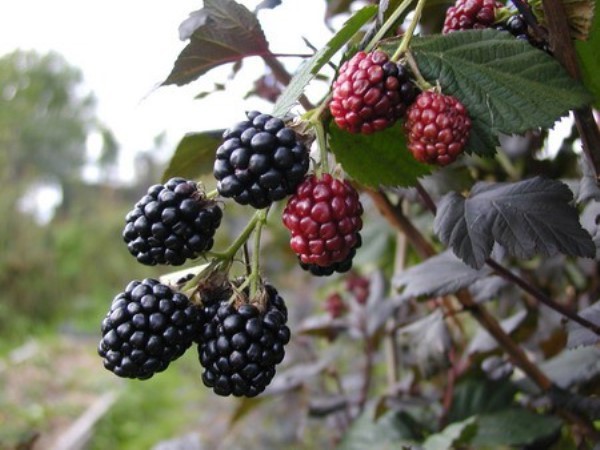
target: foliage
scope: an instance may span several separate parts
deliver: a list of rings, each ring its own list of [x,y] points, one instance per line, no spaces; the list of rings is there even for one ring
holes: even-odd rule
[[[558,139],[547,130],[573,110],[590,112],[597,99],[593,70],[596,37],[589,2],[568,2],[566,19],[576,34],[553,39],[588,38],[588,42],[575,42],[583,71],[583,81],[573,79],[562,66],[560,58],[498,30],[471,30],[439,35],[439,6],[418,1],[411,20],[406,11],[411,5],[409,0],[371,2],[327,1],[326,22],[344,13],[344,20],[327,42],[288,75],[271,52],[257,15],[233,1],[208,3],[181,25],[181,38],[189,41],[164,84],[192,82],[215,66],[257,55],[285,88],[272,98],[273,112],[313,145],[314,171],[328,171],[326,162],[338,164],[330,172],[348,178],[364,193],[366,240],[359,252],[352,273],[320,283],[316,301],[338,302],[327,314],[304,312],[294,332],[314,356],[309,362],[294,353],[262,399],[241,401],[232,419],[236,424],[277,397],[301,390],[306,398],[298,405],[306,414],[334,427],[330,432],[339,449],[421,446],[426,449],[526,446],[576,445],[587,438],[571,426],[572,414],[585,423],[588,438],[596,431],[587,421],[598,409],[585,397],[599,388],[595,349],[600,328],[597,305],[598,203],[597,168],[586,163],[586,154],[575,150],[576,130],[563,141],[558,155],[548,154],[549,143]],[[383,49],[395,60],[409,65],[418,86],[454,96],[466,107],[473,127],[462,159],[443,169],[417,163],[408,150],[402,122],[371,135],[354,135],[341,130],[330,120],[327,108],[330,93],[310,100],[308,87],[314,79],[333,81],[327,64],[336,69],[359,49]],[[198,177],[206,173],[214,158],[208,133],[184,136],[164,177],[177,173]],[[256,244],[254,258],[264,257],[263,273],[268,276],[273,256]],[[588,139],[599,134],[587,125],[578,129]],[[283,238],[271,221],[272,243]],[[534,6],[533,11],[545,27],[548,19]],[[373,216],[381,210],[389,228]],[[418,22],[422,36],[411,36]],[[570,392],[578,400],[565,401]],[[281,214],[276,205],[271,215]]]

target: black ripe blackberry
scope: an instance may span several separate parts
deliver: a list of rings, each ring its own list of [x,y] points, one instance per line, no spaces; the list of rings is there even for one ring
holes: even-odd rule
[[[549,52],[549,48],[547,44],[535,38],[529,31],[527,22],[522,14],[517,14],[510,17],[504,22],[496,25],[495,29],[502,31],[507,31],[517,39],[523,40],[527,42],[531,45],[544,51]]]
[[[153,279],[130,282],[125,290],[116,296],[101,326],[102,337],[98,347],[98,353],[103,358],[104,366],[120,377],[146,379],[166,369],[170,362],[180,357],[198,336],[201,328],[201,310],[192,304],[186,296]]]
[[[198,349],[200,362],[204,369],[202,376],[203,383],[220,396],[253,397],[261,393],[271,381],[275,374],[277,365],[283,360],[285,352],[284,347],[290,340],[290,329],[286,326],[287,318],[287,309],[283,300],[273,286],[266,284],[261,296],[264,300],[259,304],[249,303],[244,293],[245,301],[229,304],[228,295],[224,295],[218,300],[205,306],[204,311],[205,317],[212,317],[206,324],[200,337]]]
[[[285,126],[283,121],[270,115],[253,111],[246,114],[249,120],[238,123],[224,132],[222,145],[217,149],[213,173],[218,181],[217,188],[220,195],[234,199],[239,204],[252,206],[259,209],[269,206],[272,202],[280,200],[293,193],[297,185],[301,182],[309,167],[309,153],[292,129]]]
[[[310,272],[314,276],[331,276],[334,272],[341,273],[348,272],[352,268],[353,260],[357,250],[362,244],[361,235],[358,233],[358,242],[352,249],[346,258],[342,261],[334,263],[328,266],[320,266],[316,264],[306,264],[299,260],[300,267],[305,270]]]
[[[127,214],[123,237],[131,254],[137,258],[138,262],[148,265],[164,264],[181,265],[188,259],[195,258],[213,247],[213,237],[222,217],[222,211],[215,201],[207,199],[195,182],[179,178],[173,178],[163,185],[155,185],[149,188],[146,195],[137,202],[133,210]]]

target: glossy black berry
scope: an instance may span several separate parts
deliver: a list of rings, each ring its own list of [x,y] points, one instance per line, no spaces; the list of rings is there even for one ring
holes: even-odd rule
[[[120,377],[146,379],[166,369],[171,362],[181,356],[198,336],[202,326],[202,317],[200,309],[191,304],[186,296],[153,279],[130,282],[124,292],[119,293],[114,299],[110,308],[101,325],[102,336],[98,348],[98,353],[102,357],[105,368],[113,372]]]
[[[179,178],[173,178],[163,185],[155,185],[149,188],[146,195],[141,198],[127,215],[123,238],[130,252],[140,263],[148,265],[164,264],[181,265],[188,259],[195,258],[213,247],[213,237],[222,219],[222,211],[216,202],[207,199],[194,182]]]
[[[269,206],[272,202],[280,200],[291,194],[302,180],[309,167],[309,158],[308,151],[292,129],[287,127],[281,119],[254,111],[247,113],[248,120],[239,123],[224,132],[222,145],[216,150],[216,158],[213,169],[213,174],[218,181],[217,186],[220,195],[234,199],[238,203],[260,209]]]
[[[199,340],[198,352],[200,362],[204,369],[202,376],[203,383],[219,395],[226,396],[230,395],[252,397],[261,394],[274,377],[277,365],[283,360],[285,353],[284,347],[290,340],[290,329],[286,326],[287,318],[287,309],[283,300],[273,286],[266,284],[264,288],[264,302],[260,305],[248,302],[247,296],[242,303],[230,304],[229,299],[232,291],[222,293],[221,299],[210,299],[202,310],[206,321]]]

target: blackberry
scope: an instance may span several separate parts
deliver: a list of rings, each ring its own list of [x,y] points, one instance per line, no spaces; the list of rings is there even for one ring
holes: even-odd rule
[[[546,43],[535,38],[529,31],[527,22],[522,14],[517,14],[510,17],[504,22],[496,25],[496,29],[500,31],[504,31],[508,32],[516,38],[525,41],[531,45],[544,51],[550,53],[549,47]]]
[[[302,263],[299,256],[299,261],[300,267],[315,276],[331,276],[334,272],[341,273],[348,272],[352,267],[354,257],[356,253],[356,249],[362,245],[361,235],[358,232],[357,237],[357,244],[352,249],[348,255],[343,261],[334,263],[328,266],[323,267],[316,264],[308,264]]]
[[[314,175],[307,177],[288,201],[282,215],[283,224],[291,231],[290,247],[299,257],[302,264],[318,266],[325,268],[331,268],[334,264],[339,263],[338,270],[350,269],[344,265],[351,264],[351,253],[360,243],[360,236],[359,232],[362,227],[362,221],[361,217],[363,210],[358,194],[354,188],[346,181],[335,179],[329,174],[325,174],[320,178]]]
[[[203,192],[199,190],[195,182],[179,178],[172,178],[163,185],[158,184],[150,187],[147,192],[135,205],[134,209],[127,214],[125,227],[122,234],[129,251],[140,263],[148,265],[167,264],[176,266],[181,265],[188,259],[195,258],[212,248],[214,242],[213,237],[222,219],[222,211],[215,201],[207,199]]]
[[[455,4],[447,9],[444,23],[442,33],[447,34],[454,31],[462,30],[491,28],[495,20],[496,10],[505,6],[497,0],[457,0]]]
[[[185,295],[175,292],[165,285],[154,279],[130,282],[124,291],[116,295],[108,312],[101,325],[102,336],[98,348],[98,353],[103,359],[105,368],[113,372],[120,377],[146,379],[166,369],[171,362],[181,356],[197,337],[201,327],[200,309],[193,305]]]
[[[217,394],[222,396],[253,397],[263,392],[275,375],[276,367],[284,358],[286,345],[290,338],[290,329],[286,326],[287,318],[287,309],[283,300],[273,286],[265,284],[261,292],[262,301],[254,303],[255,298],[249,300],[247,290],[243,292],[237,302],[230,304],[228,295],[221,296],[222,300],[212,301],[205,307],[205,316],[210,318],[203,328],[198,348],[199,360],[204,369],[202,376],[203,383]]]
[[[408,147],[417,161],[444,166],[454,161],[462,151],[468,139],[471,125],[466,109],[456,98],[431,91],[420,94],[409,109],[405,123],[405,129],[408,136]]]
[[[233,198],[239,204],[252,206],[257,209],[265,208],[275,201],[280,200],[293,193],[297,185],[301,182],[309,167],[309,152],[292,129],[285,126],[283,121],[270,115],[254,111],[246,113],[249,120],[238,123],[223,133],[224,140],[217,150],[213,173],[218,182],[217,188],[221,196]]]
[[[402,117],[418,93],[418,89],[410,79],[410,74],[404,65],[389,61],[388,55],[380,50],[368,53],[360,51],[349,60],[343,63],[333,84],[332,100],[329,105],[332,116],[339,127],[352,133],[370,134],[385,129]]]

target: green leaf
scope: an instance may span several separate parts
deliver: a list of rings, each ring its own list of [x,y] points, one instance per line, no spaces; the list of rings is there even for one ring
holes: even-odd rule
[[[406,146],[406,139],[401,126],[394,126],[380,132],[369,135],[353,134],[339,129],[333,122],[329,128],[330,146],[337,160],[351,177],[362,184],[376,188],[380,186],[409,186],[415,184],[419,177],[428,174],[431,170],[429,166],[416,161]]]
[[[203,9],[194,13],[180,28],[180,33],[184,37],[189,36],[190,42],[179,55],[170,74],[162,84],[166,85],[175,84],[179,86],[189,83],[219,65],[239,61],[245,57],[266,55],[270,54],[268,43],[259,22],[254,14],[245,7],[232,0],[205,0]],[[191,34],[189,28],[194,30]]]
[[[211,131],[199,133],[190,133],[184,136],[176,148],[175,152],[162,176],[162,181],[164,182],[173,177],[181,177],[189,179],[197,179],[206,174],[211,172],[213,168],[214,158],[215,152],[221,141],[221,137],[222,131]]]
[[[415,38],[411,47],[418,66],[424,78],[434,85],[439,81],[444,93],[457,97],[467,108],[472,121],[472,130],[466,151],[488,156],[495,153],[495,133],[520,133],[536,127],[551,127],[557,119],[567,114],[569,110],[585,105],[591,98],[583,87],[572,79],[555,59],[521,40],[516,39],[508,33],[487,29]]]
[[[362,26],[374,16],[377,10],[377,6],[367,6],[356,12],[330,40],[330,41],[309,59],[305,61],[299,70],[294,76],[274,106],[273,115],[279,117],[283,117],[294,105],[308,84],[316,75],[319,71],[346,43]]]
[[[490,255],[495,241],[504,247],[508,253],[520,259],[528,259],[538,254],[552,256],[560,252],[567,255],[593,258],[596,252],[594,243],[590,235],[580,224],[577,210],[572,206],[573,196],[572,191],[564,184],[559,181],[538,177],[514,183],[477,183],[473,188],[469,197],[465,198],[457,193],[450,193],[442,198],[434,221],[434,231],[445,245],[451,246],[455,254],[467,264],[476,269],[481,268]]]
[[[480,415],[477,419],[477,425],[476,433],[470,443],[476,446],[495,446],[506,445],[504,446],[530,445],[542,440],[549,438],[559,431],[562,424],[561,420],[555,417],[536,414],[521,408],[511,408],[492,413]]]
[[[514,385],[507,380],[494,381],[481,377],[469,377],[463,379],[457,383],[453,395],[452,405],[448,415],[448,422],[455,422],[462,421],[472,416],[486,413],[490,413],[504,409],[512,405],[514,397],[517,391]]]
[[[343,440],[337,448],[337,450],[361,450],[370,449],[385,450],[400,449],[402,445],[413,445],[418,437],[414,429],[414,419],[406,413],[390,411],[377,419],[373,419],[371,411],[367,411],[354,421],[349,429],[344,435]]]
[[[586,87],[594,96],[594,104],[595,108],[600,109],[600,77],[597,76],[600,72],[600,57],[598,56],[600,52],[600,0],[596,0],[594,19],[590,34],[587,41],[575,41],[576,50],[579,60],[583,82]]]
[[[446,450],[456,448],[456,444],[460,444],[469,443],[471,439],[475,436],[477,429],[477,424],[475,416],[462,421],[450,424],[441,432],[429,436],[423,444],[423,450]]]

